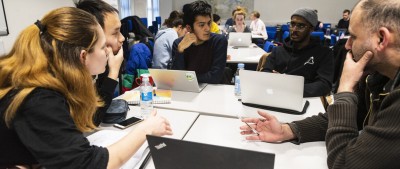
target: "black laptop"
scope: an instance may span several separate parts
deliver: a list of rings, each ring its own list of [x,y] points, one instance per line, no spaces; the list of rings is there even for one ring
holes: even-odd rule
[[[274,169],[275,154],[254,151],[232,148],[187,141],[147,135],[147,139],[153,161],[156,169]]]

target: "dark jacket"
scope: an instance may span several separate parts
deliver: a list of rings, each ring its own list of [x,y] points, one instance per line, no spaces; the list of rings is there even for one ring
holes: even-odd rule
[[[337,28],[348,29],[350,20],[346,21],[344,19],[340,19],[338,23]]]
[[[303,76],[305,80],[304,89],[304,97],[308,97],[323,96],[329,93],[331,89],[334,72],[333,57],[332,51],[329,48],[321,46],[319,39],[311,37],[309,45],[301,49],[297,49],[293,48],[292,44],[289,37],[285,39],[283,46],[279,46],[273,50],[267,59],[266,63],[263,70],[266,72],[271,72],[274,70],[278,72],[293,75]]]
[[[11,91],[0,100],[0,114],[2,118],[0,120],[0,166],[25,165],[39,164],[47,169],[60,168],[106,168],[108,163],[109,155],[108,150],[102,147],[92,146],[77,128],[71,116],[66,98],[61,94],[52,90],[41,88],[36,88],[26,97],[24,101],[18,109],[11,123],[10,128],[6,127],[4,119],[4,113],[6,109],[15,95],[17,91]]]
[[[355,93],[350,93],[346,92],[335,94],[335,103],[328,107],[327,113],[321,114],[299,121],[295,121],[291,126],[298,138],[300,142],[321,141],[326,140],[329,168],[354,168],[373,169],[375,168],[396,169],[400,168],[400,152],[400,88],[400,72],[398,72],[395,79],[391,81],[387,78],[379,74],[374,74],[360,80],[359,86]]]
[[[199,83],[208,83],[215,84],[222,83],[222,80],[226,64],[227,50],[227,39],[223,35],[211,33],[210,39],[199,45],[195,45],[193,44],[186,49],[185,49],[183,53],[178,53],[178,44],[182,41],[183,37],[179,38],[174,41],[172,55],[172,69],[179,70],[188,70],[195,71],[197,78]]]

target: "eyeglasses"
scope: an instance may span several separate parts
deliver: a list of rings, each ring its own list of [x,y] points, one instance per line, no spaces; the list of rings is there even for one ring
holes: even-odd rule
[[[302,31],[304,31],[306,27],[307,27],[309,26],[303,23],[300,23],[290,22],[290,28],[293,29],[294,29],[296,26],[297,30]]]

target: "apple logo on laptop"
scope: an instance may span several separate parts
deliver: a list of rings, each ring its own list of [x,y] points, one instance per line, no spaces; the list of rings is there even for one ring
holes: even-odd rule
[[[274,93],[273,89],[268,88],[265,90],[267,95],[273,95]]]
[[[240,38],[238,38],[238,41],[241,42],[243,40]]]

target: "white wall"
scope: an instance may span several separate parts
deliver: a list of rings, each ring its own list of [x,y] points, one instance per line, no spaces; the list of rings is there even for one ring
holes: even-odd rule
[[[160,11],[160,15],[162,20],[162,25],[164,22],[164,20],[168,18],[170,13],[172,12],[173,6],[173,0],[159,0]]]
[[[303,7],[308,7],[313,8],[318,10],[318,14],[320,22],[336,24],[342,17],[342,13],[344,9],[349,9],[351,10],[358,0],[295,0],[254,0],[254,10],[260,11],[261,19],[268,25],[273,25],[285,23],[290,21],[290,17],[294,10]],[[193,2],[195,0],[160,0],[160,4],[162,10],[164,11],[159,14],[164,18],[167,18],[172,10],[181,10],[183,5],[187,3]],[[165,4],[167,3],[172,4],[172,8],[169,8],[169,6],[162,6],[161,4]],[[224,22],[228,18],[222,18]]]
[[[23,29],[32,24],[37,20],[39,20],[48,12],[54,9],[65,6],[73,6],[73,0],[3,0],[8,26],[9,31],[9,35],[0,37],[0,41],[4,41],[4,48],[7,53],[11,50],[13,44],[16,38]]]
[[[132,10],[133,8],[132,12],[133,10],[133,15],[136,15],[141,18],[143,17],[147,17],[147,1],[145,0],[131,0]],[[159,0],[161,1],[163,0]]]
[[[319,10],[318,11],[319,22],[320,21],[324,23],[328,23],[337,24],[342,17],[342,13],[344,9],[349,9],[351,10],[358,0],[295,0],[297,1],[289,0],[255,0],[254,5],[255,5],[254,9],[260,12],[261,18],[265,21],[267,25],[274,25],[288,22],[292,13],[297,9],[303,7],[308,7]]]

